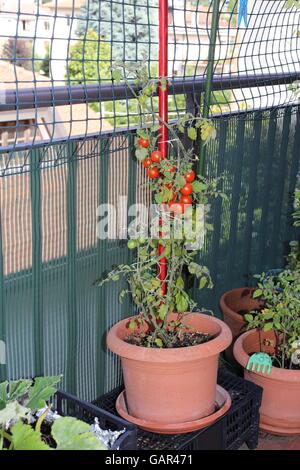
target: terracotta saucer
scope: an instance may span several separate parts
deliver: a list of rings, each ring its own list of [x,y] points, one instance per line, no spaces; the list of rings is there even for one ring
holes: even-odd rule
[[[144,430],[161,434],[182,434],[196,431],[211,425],[228,411],[231,405],[231,398],[228,392],[217,384],[216,403],[216,407],[217,411],[210,415],[194,421],[172,424],[166,424],[148,421],[137,418],[130,415],[127,410],[125,390],[121,392],[116,401],[116,409],[120,416]]]
[[[300,434],[300,428],[293,428],[283,427],[275,425],[266,424],[265,421],[264,423],[261,416],[261,420],[259,425],[259,429],[270,434],[280,436],[291,436]]]

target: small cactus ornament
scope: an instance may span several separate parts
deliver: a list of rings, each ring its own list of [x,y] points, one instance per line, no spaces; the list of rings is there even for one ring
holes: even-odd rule
[[[268,354],[264,353],[254,353],[250,358],[247,364],[246,369],[251,371],[254,372],[258,372],[270,374],[272,366],[272,360],[270,356]]]

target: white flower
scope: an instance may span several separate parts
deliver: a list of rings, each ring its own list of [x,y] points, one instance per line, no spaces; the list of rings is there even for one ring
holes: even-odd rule
[[[292,363],[295,365],[300,365],[300,349],[298,349],[292,354],[291,359]]]
[[[295,350],[299,348],[300,348],[300,337],[299,339],[293,342],[291,346],[293,350],[294,348]]]

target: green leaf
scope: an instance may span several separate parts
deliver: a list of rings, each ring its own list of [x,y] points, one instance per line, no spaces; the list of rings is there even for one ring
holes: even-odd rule
[[[19,398],[23,397],[29,390],[32,385],[32,380],[28,380],[24,379],[25,380],[11,381],[9,384],[9,400],[16,400]]]
[[[176,285],[177,287],[182,289],[183,287],[184,289],[184,281],[182,277],[183,276],[179,276],[176,281]]]
[[[135,330],[136,326],[137,326],[135,321],[133,320],[131,320],[129,324],[129,329],[131,330]]]
[[[162,348],[163,347],[163,343],[161,339],[160,338],[156,338],[155,343],[159,348]]]
[[[0,384],[0,410],[4,408],[7,401],[7,393],[8,381],[6,381],[1,383]]]
[[[2,425],[9,421],[9,420],[13,420],[17,421],[23,418],[26,418],[27,415],[30,411],[30,409],[21,405],[16,401],[11,401],[6,404],[5,408],[0,411],[0,426],[2,423]]]
[[[151,126],[151,132],[154,133],[158,132],[159,131],[161,126],[159,125],[153,125],[155,126]]]
[[[207,277],[204,276],[200,278],[199,287],[201,290],[202,288],[203,290],[204,286],[205,288],[208,282]]]
[[[176,308],[178,313],[183,313],[187,312],[189,305],[189,303],[186,298],[185,295],[180,292],[178,293],[177,293],[175,297],[176,303]]]
[[[158,310],[159,314],[159,318],[163,321],[168,313],[168,308],[166,304],[161,304]]]
[[[57,446],[57,450],[106,450],[105,446],[102,444],[90,430],[90,425],[75,418],[71,417],[62,417],[55,421],[52,427],[52,435],[56,442]]]
[[[138,161],[142,161],[146,158],[148,154],[148,150],[144,148],[139,148],[137,149],[136,150],[135,155]]]
[[[32,384],[32,380],[17,380],[19,381],[14,381],[8,382],[8,381],[0,383],[0,410],[4,408],[6,403],[16,400],[25,396],[30,388]]]
[[[112,75],[113,79],[117,84],[121,82],[122,75],[122,71],[118,69],[114,69],[112,72]]]
[[[163,254],[163,256],[168,258],[170,256],[171,252],[171,244],[169,243],[167,244],[166,244]]]
[[[45,402],[53,396],[57,389],[55,386],[60,382],[62,376],[44,377],[37,377],[35,380],[34,385],[30,388],[29,393],[29,400],[26,405],[29,408],[34,411],[45,406]]]
[[[268,322],[270,323],[266,323],[263,328],[264,331],[267,332],[273,329],[273,322]]]
[[[127,295],[128,291],[127,289],[123,289],[119,294],[119,300],[120,304],[122,304],[126,295]]]
[[[266,314],[265,312],[261,313],[263,314],[263,319],[266,320],[272,319],[274,316],[274,312],[272,311],[266,311]]]
[[[193,140],[194,142],[197,138],[197,132],[195,128],[193,127],[189,127],[188,130],[188,135],[189,139]]]
[[[261,297],[263,293],[264,292],[260,289],[257,289],[253,294],[253,298],[255,299]]]
[[[244,316],[244,320],[248,322],[252,322],[254,318],[252,314],[245,314]]]
[[[163,194],[161,191],[155,194],[155,201],[157,204],[161,204],[165,201],[163,201],[164,197],[163,199]]]
[[[203,192],[207,190],[207,186],[206,184],[196,180],[192,184],[194,193],[198,193]]]
[[[46,443],[41,440],[41,436],[39,432],[35,431],[30,425],[22,423],[23,422],[18,422],[13,426],[11,430],[13,441],[13,450],[52,450]]]
[[[184,185],[185,187],[186,182],[185,178],[182,175],[178,174],[177,173],[176,179],[176,183],[178,186],[182,188]]]

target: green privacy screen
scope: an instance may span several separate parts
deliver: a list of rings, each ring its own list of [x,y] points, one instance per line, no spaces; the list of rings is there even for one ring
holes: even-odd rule
[[[104,272],[117,263],[129,261],[127,242],[122,239],[126,225],[126,207],[135,202],[149,202],[143,172],[133,158],[133,134],[129,131],[111,134],[103,134],[97,139],[74,140],[45,148],[37,146],[29,152],[14,153],[15,168],[1,178],[0,193],[1,224],[0,255],[1,326],[0,337],[6,340],[7,367],[2,366],[2,375],[13,378],[43,374],[64,374],[64,389],[89,400],[116,385],[120,379],[119,362],[105,349],[105,333],[112,324],[133,312],[130,304],[118,305],[118,294],[122,286],[114,284],[101,289],[95,287],[94,282]],[[252,282],[252,274],[283,265],[289,242],[294,235],[291,225],[292,199],[299,167],[300,129],[300,112],[297,107],[225,116],[215,120],[218,138],[207,149],[207,171],[209,176],[223,176],[223,188],[228,197],[225,201],[216,200],[211,209],[211,221],[215,229],[207,237],[202,256],[209,266],[215,283],[214,289],[205,293],[194,292],[199,307],[210,308],[218,315],[218,298],[224,290]],[[100,203],[114,203],[120,195],[126,203],[110,230],[117,232],[117,240],[98,240],[96,233],[97,218],[96,211]]]

